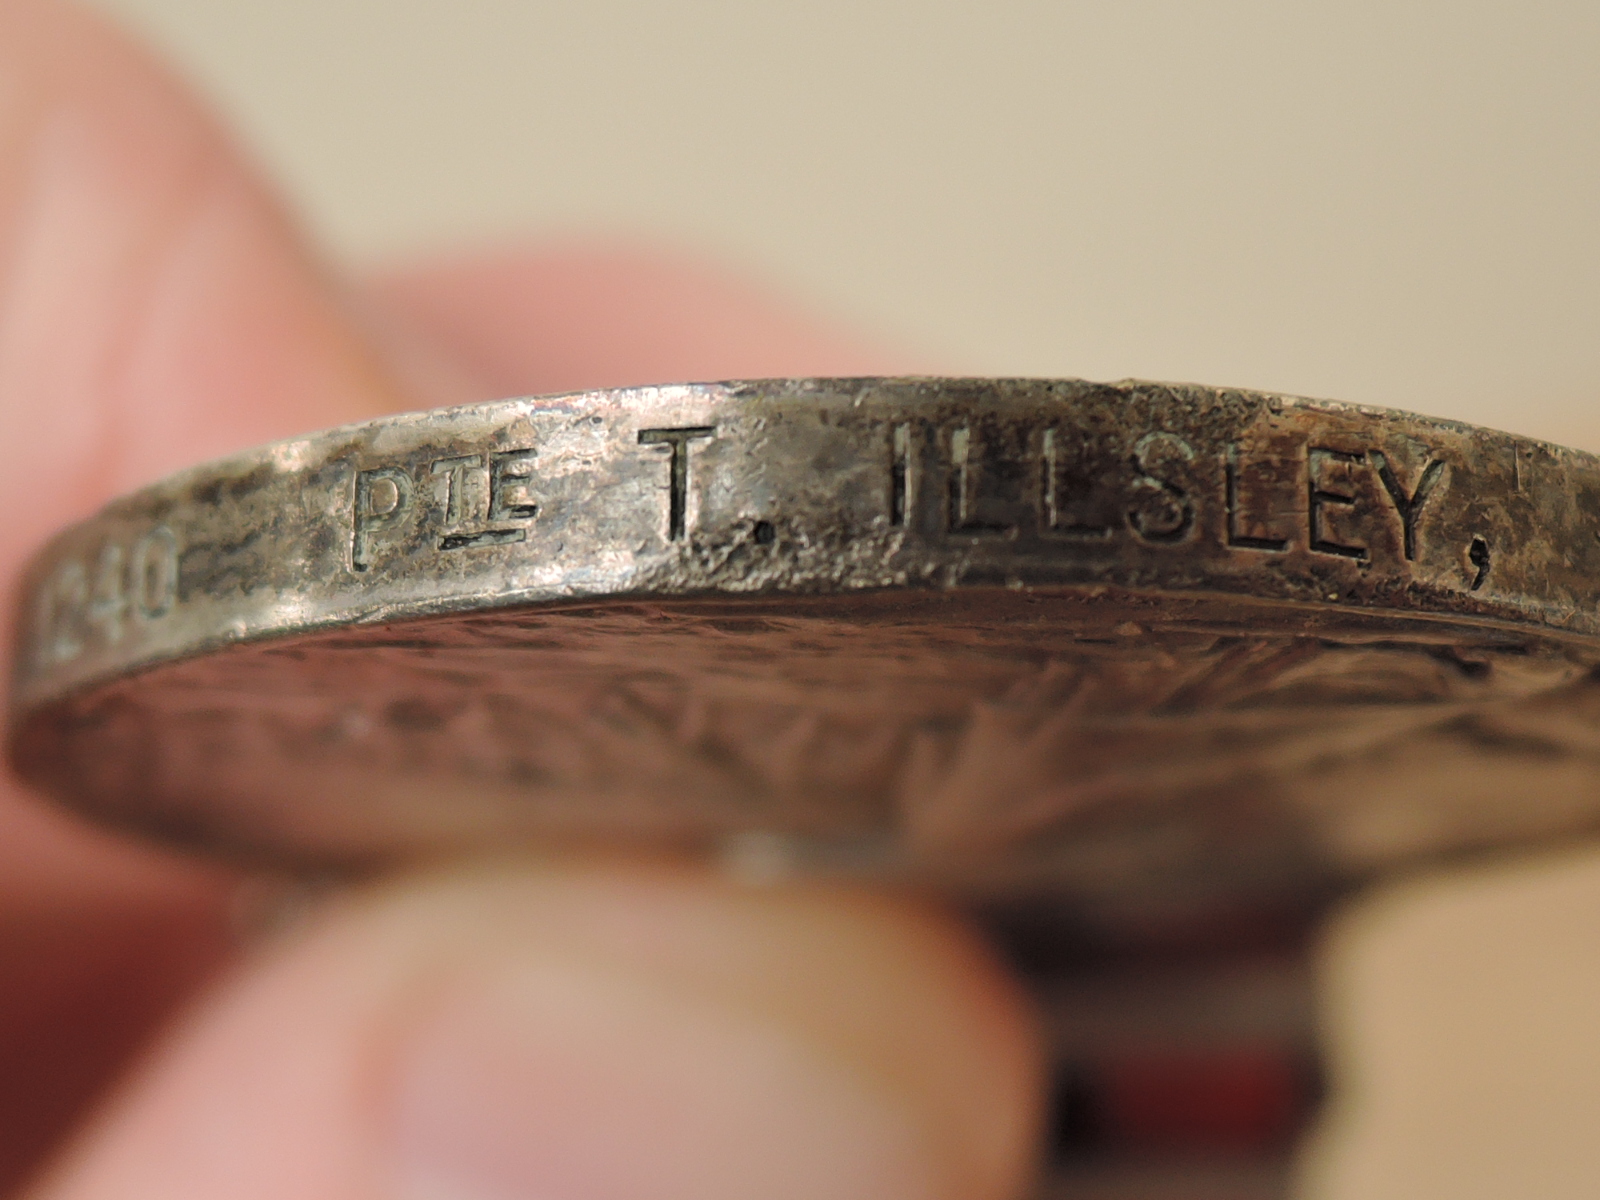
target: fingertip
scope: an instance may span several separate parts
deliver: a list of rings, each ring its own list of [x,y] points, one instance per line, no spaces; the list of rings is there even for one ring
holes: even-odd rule
[[[1041,1035],[1030,1000],[971,925],[939,904],[869,889],[808,885],[753,888],[703,873],[632,865],[499,874],[476,899],[497,915],[472,921],[485,927],[522,928],[551,953],[585,956],[730,1020],[752,1019],[793,1042],[812,1065],[832,1066],[871,1092],[918,1146],[915,1160],[936,1184],[932,1195],[994,1200],[1015,1194],[1031,1171],[1042,1077]],[[831,1186],[803,1194],[837,1194]],[[530,915],[558,911],[560,920]]]
[[[741,1196],[1001,1200],[1018,1192],[1027,1173],[1035,1119],[1037,1048],[1024,1006],[996,966],[959,926],[910,904],[818,889],[748,890],[682,870],[589,867],[477,868],[396,884],[344,906],[311,935],[275,953],[218,997],[123,1097],[40,1193],[57,1199],[391,1195],[400,1200],[490,1200],[526,1196],[691,1200]]]

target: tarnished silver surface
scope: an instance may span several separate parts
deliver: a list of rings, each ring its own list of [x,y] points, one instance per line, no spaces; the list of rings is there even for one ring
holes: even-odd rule
[[[674,386],[513,401],[376,421],[278,444],[189,471],[120,501],[43,549],[22,598],[10,751],[20,771],[47,792],[104,819],[234,853],[305,864],[359,862],[459,846],[594,838],[663,840],[718,849],[742,863],[911,874],[969,886],[1092,897],[1331,889],[1400,863],[1574,832],[1600,825],[1600,606],[1600,462],[1590,455],[1447,421],[1248,392],[1140,383],[851,379]]]

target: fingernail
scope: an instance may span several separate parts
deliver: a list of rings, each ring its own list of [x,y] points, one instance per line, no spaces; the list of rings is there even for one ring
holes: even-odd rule
[[[397,1200],[887,1200],[931,1200],[940,1193],[926,1136],[911,1114],[865,1072],[785,1027],[780,1019],[719,1004],[643,975],[571,959],[497,965],[458,983],[421,1019],[401,1053],[392,1126]]]

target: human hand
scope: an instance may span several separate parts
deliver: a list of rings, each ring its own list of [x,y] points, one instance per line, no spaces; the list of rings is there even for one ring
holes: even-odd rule
[[[662,863],[503,862],[413,874],[336,898],[293,934],[237,951],[228,930],[239,879],[89,832],[5,784],[0,813],[0,1193],[48,1165],[20,1194],[40,1200],[319,1198],[426,1200],[875,1197],[1001,1200],[1024,1186],[1035,1124],[1039,1049],[1018,990],[958,920],[912,901],[820,887],[745,889],[688,866]],[[0,481],[10,519],[0,528],[0,572],[8,589],[25,558],[52,530],[164,472],[253,443],[397,410],[502,395],[681,378],[858,372],[892,366],[706,272],[622,252],[490,255],[400,275],[364,292],[343,286],[305,248],[248,166],[183,90],[96,18],[48,0],[0,0],[0,426],[13,457]]]

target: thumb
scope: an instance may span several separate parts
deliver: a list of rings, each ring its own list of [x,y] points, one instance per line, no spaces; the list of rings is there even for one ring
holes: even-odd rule
[[[1020,1191],[1034,1124],[1036,1050],[1015,990],[964,931],[919,909],[866,895],[817,889],[748,890],[691,873],[633,868],[478,869],[394,885],[342,904],[312,932],[268,955],[211,1002],[123,1093],[33,1200],[276,1200],[282,1196],[411,1200],[786,1200],[1001,1200]]]

